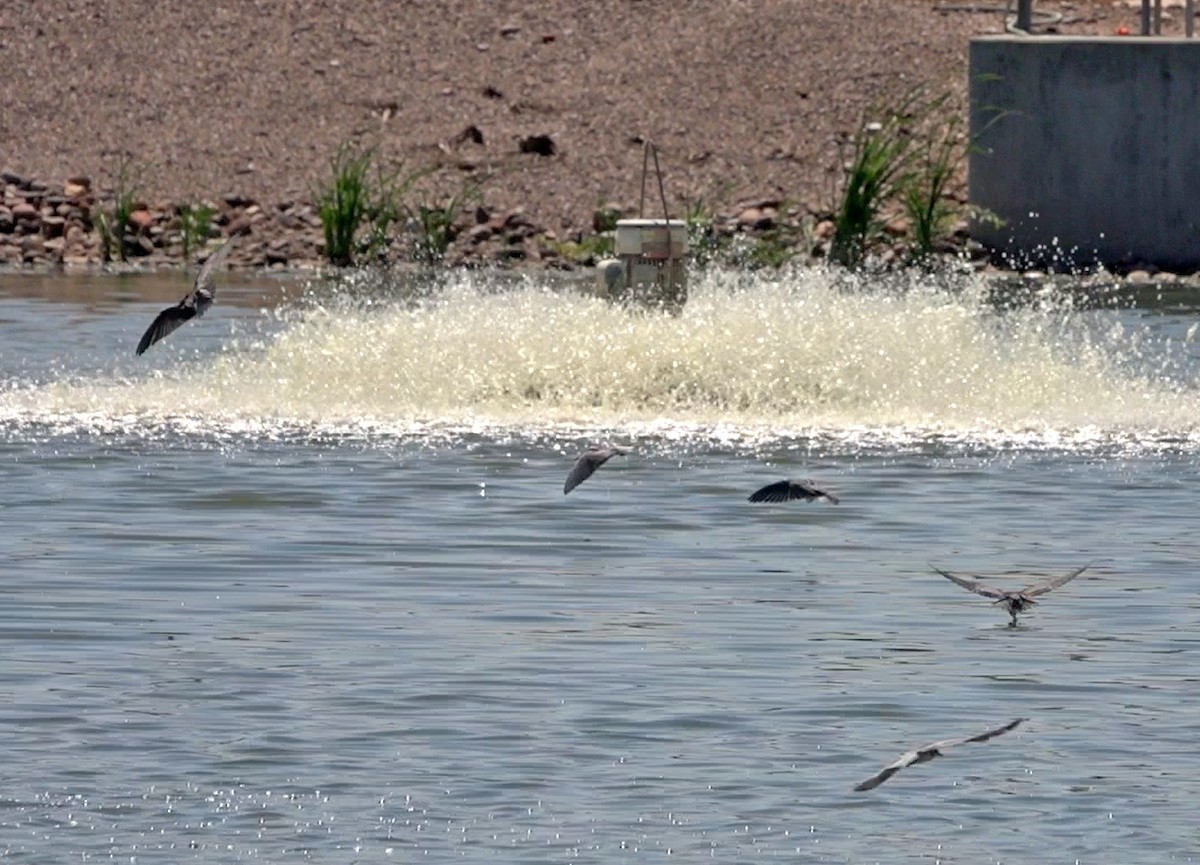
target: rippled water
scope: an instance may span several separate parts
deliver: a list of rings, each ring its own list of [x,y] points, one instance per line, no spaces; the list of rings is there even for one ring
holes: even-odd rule
[[[183,277],[0,279],[0,858],[16,861],[633,862],[666,860],[846,862],[1168,862],[1200,858],[1195,802],[1200,599],[1194,571],[1200,416],[1196,336],[1200,314],[1183,292],[1112,293],[1080,284],[1040,287],[1009,306],[982,283],[912,278],[851,284],[816,271],[771,278],[717,273],[696,281],[688,308],[677,318],[622,312],[555,283],[457,275],[423,285],[364,276],[308,286],[223,276],[218,305],[137,360],[132,349],[156,311],[188,290]],[[1013,584],[1095,563],[1008,629],[1006,614],[933,573],[932,564]],[[869,794],[851,788],[912,745],[993,727],[1018,716],[1030,719],[1012,734],[906,770]],[[842,496],[842,504],[748,505],[753,488],[783,476],[812,477]],[[564,499],[561,484],[576,452],[602,438],[633,446]]]

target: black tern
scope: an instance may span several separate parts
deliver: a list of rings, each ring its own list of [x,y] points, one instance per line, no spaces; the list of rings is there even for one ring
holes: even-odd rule
[[[224,261],[235,238],[231,235],[215,252],[210,255],[201,268],[195,280],[192,291],[177,304],[160,312],[142,336],[136,349],[136,355],[141,355],[151,346],[171,333],[192,318],[202,316],[212,304],[215,298],[215,288],[213,282],[214,271]]]
[[[837,496],[815,486],[810,481],[782,480],[763,487],[752,494],[748,499],[751,503],[775,503],[796,500],[810,501],[823,497],[830,503],[836,505],[840,501]]]
[[[984,584],[980,580],[958,576],[931,565],[936,572],[957,584],[973,592],[992,599],[997,604],[1004,604],[1011,617],[1010,627],[1016,627],[1018,613],[1025,611],[1036,603],[1033,598],[1063,585],[1081,574],[1092,565],[1089,564],[1067,574],[1040,582],[1030,584],[1019,590],[1006,590],[994,588]]]
[[[877,787],[902,769],[912,765],[923,763],[945,754],[943,750],[967,743],[982,742],[1003,734],[1015,728],[1026,719],[1018,718],[1005,725],[974,736],[937,741],[906,752],[894,762],[886,766],[875,775],[855,786],[854,791],[866,791]]]
[[[588,478],[612,457],[629,453],[626,449],[613,446],[604,446],[589,449],[580,455],[574,463],[565,481],[563,491],[565,495]]]

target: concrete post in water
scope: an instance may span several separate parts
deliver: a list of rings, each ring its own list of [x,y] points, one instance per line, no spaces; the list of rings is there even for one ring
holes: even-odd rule
[[[1017,9],[1016,28],[1021,31],[1028,34],[1031,30],[1032,24],[1032,0],[1018,0]]]
[[[687,299],[686,272],[686,258],[688,249],[686,221],[674,219],[624,219],[617,222],[615,252],[617,257],[599,262],[597,266],[597,285],[602,296],[619,301],[630,301],[675,312],[681,310]]]

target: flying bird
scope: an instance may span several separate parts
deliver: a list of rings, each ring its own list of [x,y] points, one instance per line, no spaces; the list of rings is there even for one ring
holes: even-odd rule
[[[574,463],[565,481],[563,491],[565,495],[588,478],[612,457],[629,453],[626,449],[614,446],[603,446],[590,449],[581,454]]]
[[[752,494],[748,499],[751,503],[775,503],[796,500],[809,501],[823,497],[836,506],[840,501],[837,496],[813,485],[811,481],[782,480],[763,487]]]
[[[234,237],[230,236],[215,252],[210,255],[201,268],[195,280],[192,291],[177,304],[160,312],[141,338],[136,349],[136,355],[140,356],[151,346],[171,333],[192,318],[202,316],[215,301],[215,287],[213,283],[213,273],[224,260],[232,245]]]
[[[906,752],[894,762],[886,766],[875,775],[855,786],[854,791],[866,791],[875,788],[904,768],[929,761],[944,754],[945,749],[968,743],[983,742],[1012,730],[1027,719],[1018,718],[1005,725],[974,736],[942,740],[927,744]]]
[[[980,595],[994,599],[995,604],[1004,604],[1011,617],[1010,627],[1016,627],[1018,613],[1025,611],[1035,604],[1034,598],[1061,586],[1083,573],[1092,565],[1089,564],[1069,573],[1040,582],[1030,584],[1018,590],[1006,590],[994,588],[984,584],[978,579],[957,576],[951,573],[931,565],[936,572],[966,589]]]

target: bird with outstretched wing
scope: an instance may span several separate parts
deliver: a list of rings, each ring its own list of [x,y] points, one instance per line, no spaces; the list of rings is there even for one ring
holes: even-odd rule
[[[1004,604],[1011,617],[1010,626],[1015,626],[1017,622],[1017,614],[1036,604],[1034,598],[1060,587],[1089,569],[1092,563],[1063,575],[1032,583],[1018,590],[1006,590],[989,586],[976,577],[962,577],[931,565],[936,572],[960,586],[974,593],[993,599],[995,603]]]
[[[877,774],[855,786],[854,791],[865,791],[873,789],[886,781],[903,768],[930,761],[939,756],[943,756],[946,749],[969,743],[983,742],[1008,732],[1015,728],[1026,719],[1018,718],[1007,724],[973,736],[941,740],[924,745],[904,753],[897,760],[881,769]]]
[[[136,349],[136,355],[141,355],[151,346],[171,333],[189,320],[203,315],[214,302],[216,293],[213,278],[214,272],[226,258],[234,240],[232,235],[213,253],[207,258],[196,277],[192,290],[177,304],[161,311],[157,316],[141,338]]]
[[[798,500],[810,501],[823,497],[830,503],[835,505],[839,503],[839,498],[835,495],[814,485],[811,481],[785,479],[762,487],[749,496],[748,500],[753,503],[777,503]]]
[[[575,461],[565,481],[563,491],[565,495],[569,493],[577,486],[587,479],[600,467],[614,456],[629,454],[629,450],[619,447],[607,445],[589,449],[581,454]]]

